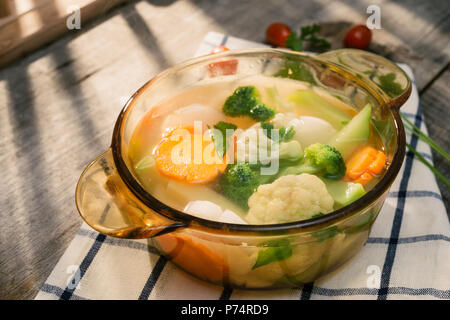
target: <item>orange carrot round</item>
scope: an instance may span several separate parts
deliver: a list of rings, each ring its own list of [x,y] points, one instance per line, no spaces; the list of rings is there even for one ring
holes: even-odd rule
[[[167,136],[161,139],[155,150],[154,157],[156,167],[161,174],[177,180],[182,180],[191,183],[205,183],[211,181],[220,173],[224,172],[227,165],[225,159],[219,159],[215,150],[213,141],[202,135],[193,133],[193,128],[177,128]]]
[[[363,184],[364,185],[371,181],[373,177],[381,172],[385,165],[386,157],[384,153],[370,146],[365,146],[365,147],[353,154],[350,158],[346,164],[347,169],[346,174],[346,180]]]
[[[221,256],[205,245],[194,240],[188,236],[179,234],[167,234],[157,237],[157,241],[164,252],[170,256],[173,261],[181,266],[189,272],[201,278],[216,282],[221,282],[226,276],[228,272],[228,268],[224,260]]]

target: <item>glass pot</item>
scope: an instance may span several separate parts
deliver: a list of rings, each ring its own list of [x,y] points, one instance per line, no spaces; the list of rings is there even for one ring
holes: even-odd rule
[[[357,253],[366,242],[372,225],[382,206],[389,189],[400,169],[405,155],[405,133],[399,114],[399,108],[410,96],[411,86],[409,78],[397,65],[377,55],[364,51],[349,49],[337,50],[318,55],[313,55],[277,49],[254,49],[241,51],[232,51],[191,59],[166,70],[148,82],[131,97],[119,115],[114,129],[111,147],[86,167],[79,180],[76,191],[76,204],[81,217],[94,229],[108,236],[133,239],[149,238],[158,251],[188,273],[212,283],[239,288],[262,288],[295,287],[310,282],[335,269]],[[268,76],[292,78],[324,90],[358,110],[369,102],[373,105],[372,123],[378,130],[385,146],[388,167],[384,175],[375,186],[362,197],[349,205],[329,214],[307,220],[273,225],[244,225],[216,222],[195,217],[164,204],[146,191],[134,175],[127,153],[133,131],[143,116],[160,103],[189,88],[199,85],[213,78],[236,79],[260,74]]]

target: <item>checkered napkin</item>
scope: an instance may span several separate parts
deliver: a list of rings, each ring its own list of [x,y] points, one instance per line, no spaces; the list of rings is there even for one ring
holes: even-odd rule
[[[355,257],[334,272],[302,288],[265,291],[233,290],[206,283],[187,274],[158,254],[149,244],[148,240],[130,240],[113,238],[97,233],[84,223],[72,242],[37,295],[35,299],[378,299],[450,299],[450,225],[434,175],[408,151],[403,166],[373,227],[367,243]],[[264,47],[264,45],[214,33],[208,33],[196,55],[206,54],[219,45],[225,45],[232,49],[258,47]],[[411,97],[401,110],[420,130],[426,131],[419,105],[418,94],[414,86]],[[426,158],[432,162],[429,146],[408,134],[407,141]],[[412,79],[413,75],[409,66],[400,65]]]

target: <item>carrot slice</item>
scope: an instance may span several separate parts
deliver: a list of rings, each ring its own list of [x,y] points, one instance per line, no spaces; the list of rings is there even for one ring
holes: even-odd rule
[[[368,170],[370,172],[374,174],[377,174],[381,172],[385,165],[386,159],[386,157],[384,153],[380,151],[379,150],[374,161],[369,165]]]
[[[224,75],[231,75],[236,73],[238,65],[238,61],[235,59],[229,59],[227,60],[211,63],[208,66],[208,67],[210,74],[211,77],[214,77]],[[227,47],[222,45],[215,48],[211,51],[211,55],[212,54],[231,50]]]
[[[371,181],[373,177],[381,172],[385,165],[386,157],[384,153],[370,146],[365,146],[365,147],[353,154],[346,164],[347,168],[346,175],[346,180],[363,184],[364,185]]]
[[[218,53],[226,51],[227,51],[231,50],[227,47],[223,45],[222,45],[215,47],[211,52],[211,54]]]
[[[373,177],[370,173],[366,172],[364,173],[354,180],[350,181],[356,183],[361,183],[359,184],[365,185],[370,181],[374,178]]]
[[[173,179],[185,181],[189,183],[205,183],[211,181],[220,173],[224,172],[227,165],[225,159],[219,159],[215,150],[213,141],[207,138],[203,135],[193,133],[193,129],[185,127],[173,130],[169,135],[161,139],[155,150],[154,157],[155,161],[155,165],[159,172]]]
[[[163,251],[171,257],[172,261],[179,265],[187,271],[201,278],[216,282],[220,282],[224,280],[228,273],[228,268],[223,258],[217,253],[204,244],[193,240],[192,238],[185,235],[169,234],[165,234],[156,238]]]

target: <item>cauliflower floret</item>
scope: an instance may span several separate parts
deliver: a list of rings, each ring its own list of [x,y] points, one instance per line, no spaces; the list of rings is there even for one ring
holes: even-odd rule
[[[222,212],[222,208],[218,205],[210,201],[204,200],[195,200],[189,202],[186,206],[184,210],[187,213],[204,219],[222,222],[226,223],[243,224],[248,224],[239,215],[232,211],[228,209]]]
[[[328,192],[323,181],[311,174],[302,174],[298,175],[289,175],[281,177],[270,184],[260,185],[255,193],[248,200],[249,210],[246,218],[249,223],[254,224],[274,224],[309,219],[314,215],[320,213],[330,213],[333,209],[334,200]]]
[[[299,117],[293,113],[277,113],[273,119],[270,122],[278,129],[283,127],[288,128],[292,126],[294,128],[295,132],[293,139],[297,141],[305,148],[314,143],[326,143],[338,132],[333,128],[331,124],[324,120],[316,117],[304,116]]]
[[[269,121],[273,124],[275,128],[288,127],[294,124],[291,124],[292,121],[298,119],[298,116],[294,113],[290,112],[284,113],[279,112],[281,113],[276,113],[276,114],[272,120]]]
[[[259,155],[266,155],[270,154],[270,149],[272,142],[269,138],[260,131],[261,127],[260,123],[257,123],[245,130],[237,133],[236,148],[237,162],[245,162],[256,163],[259,159]]]
[[[241,131],[236,134],[236,162],[248,162],[253,164],[259,161],[266,164],[273,160],[280,159],[293,159],[301,157],[303,154],[303,150],[300,143],[297,141],[292,141],[282,142],[278,145],[266,135],[263,131],[260,123],[256,123],[245,131]]]

